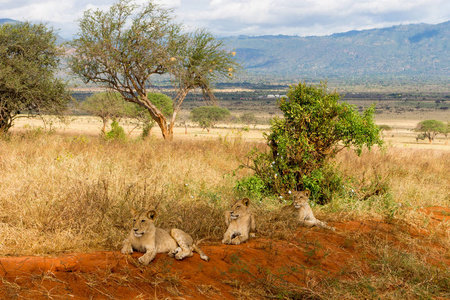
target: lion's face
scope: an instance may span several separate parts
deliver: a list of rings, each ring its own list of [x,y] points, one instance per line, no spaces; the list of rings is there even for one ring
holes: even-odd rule
[[[230,216],[232,220],[235,220],[240,216],[244,215],[248,213],[249,205],[249,201],[251,201],[247,198],[244,198],[244,199],[236,201],[232,206],[230,210]]]
[[[156,217],[156,213],[153,209],[149,211],[141,212],[135,212],[133,216],[133,233],[135,237],[141,237],[152,228],[154,228],[154,218]]]
[[[306,191],[298,191],[293,193],[293,200],[294,198],[293,204],[296,209],[298,209],[302,207],[304,205],[308,203],[310,192],[309,190],[304,190]]]

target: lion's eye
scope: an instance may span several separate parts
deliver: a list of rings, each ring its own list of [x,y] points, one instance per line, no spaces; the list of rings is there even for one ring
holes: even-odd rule
[[[237,206],[236,209],[240,208],[240,206]]]
[[[141,223],[144,223],[145,221],[146,220],[141,220]]]
[[[133,218],[133,222],[136,222],[135,218],[134,220]]]

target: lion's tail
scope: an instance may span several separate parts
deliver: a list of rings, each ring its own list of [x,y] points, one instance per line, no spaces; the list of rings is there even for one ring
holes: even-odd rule
[[[202,239],[198,241],[193,244],[193,250],[199,254],[202,260],[209,261],[209,257],[202,251],[198,245],[203,241],[209,239],[209,237]]]

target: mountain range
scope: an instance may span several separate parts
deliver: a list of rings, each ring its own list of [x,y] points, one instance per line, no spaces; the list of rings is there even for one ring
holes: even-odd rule
[[[358,81],[400,78],[409,81],[439,81],[448,83],[450,79],[450,21],[438,24],[414,24],[339,33],[326,36],[311,36],[305,37],[281,35],[251,36],[238,36],[222,38],[227,48],[236,52],[236,58],[244,68],[244,72],[235,78],[235,82],[244,82],[265,79],[276,82],[299,80],[343,80]],[[0,19],[0,24],[17,21],[9,19]]]
[[[327,36],[314,36],[304,37],[280,35],[276,36],[241,36],[224,38],[226,44],[236,52],[236,57],[244,67],[248,76],[256,75],[284,79],[290,79],[295,77],[316,79],[345,78],[349,79],[366,78],[404,78],[426,80],[443,80],[448,82],[450,78],[450,21],[435,25],[425,24],[402,25],[385,28],[339,33]]]

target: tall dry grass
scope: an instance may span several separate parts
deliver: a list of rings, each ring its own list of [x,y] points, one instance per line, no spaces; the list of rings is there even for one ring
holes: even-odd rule
[[[209,237],[213,240],[220,240],[225,228],[223,213],[235,196],[233,188],[237,180],[250,173],[249,169],[233,173],[253,146],[264,148],[263,144],[224,137],[212,140],[179,140],[169,143],[155,139],[143,141],[107,142],[95,137],[40,133],[35,131],[0,138],[0,255],[19,255],[107,249],[118,249],[129,229],[130,208],[143,208],[157,206],[159,227],[180,227],[197,238]],[[365,153],[359,158],[350,151],[343,152],[336,158],[345,176],[354,178],[355,186],[363,187],[378,178],[389,186],[392,194],[391,203],[387,204],[385,198],[375,196],[366,201],[356,201],[345,197],[317,210],[319,215],[325,219],[354,218],[369,214],[382,216],[395,208],[394,214],[405,217],[406,213],[399,213],[398,204],[412,208],[436,205],[449,206],[450,184],[448,176],[449,152],[441,151],[398,149],[391,148],[385,153],[377,150]],[[272,228],[268,223],[271,211],[279,205],[273,198],[253,201],[258,215],[260,234],[268,234]]]
[[[388,209],[414,209],[431,206],[450,206],[450,179],[448,175],[450,171],[450,151],[440,150],[401,148],[392,147],[383,150],[377,149],[363,152],[362,157],[357,157],[353,151],[343,151],[338,155],[336,161],[345,179],[350,179],[351,184],[347,188],[348,194],[354,193],[360,196],[364,192],[368,193],[379,188],[387,187],[392,200],[391,204],[395,203],[395,207],[384,207]],[[386,201],[377,203],[377,197],[375,195],[366,201],[339,201],[330,205],[340,210],[344,209],[354,214],[363,213],[383,214],[387,212],[379,205],[386,205]]]

